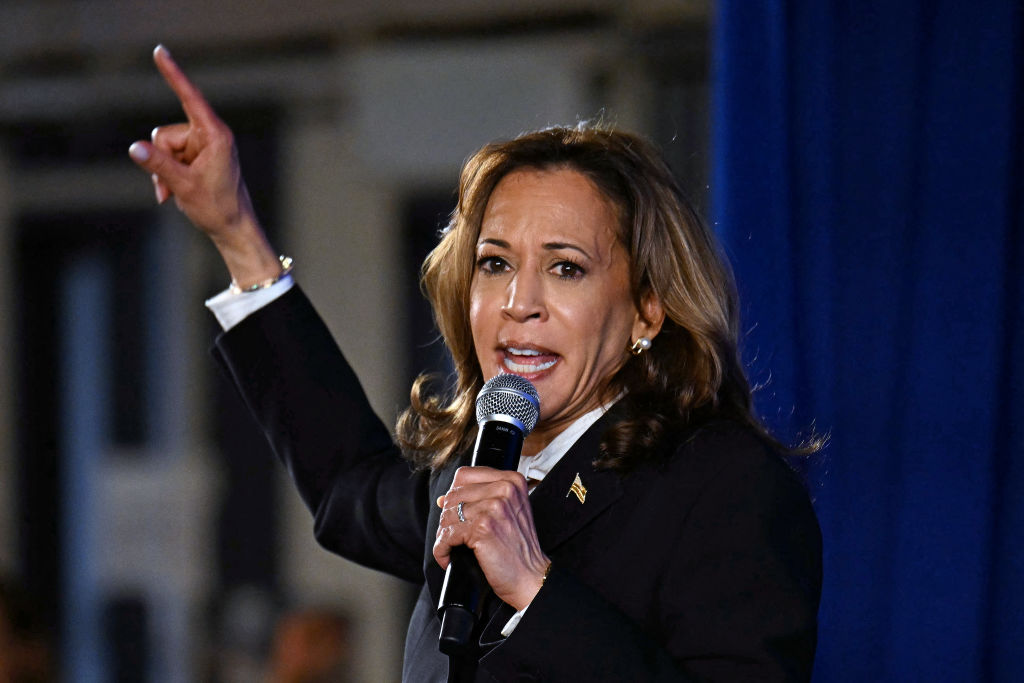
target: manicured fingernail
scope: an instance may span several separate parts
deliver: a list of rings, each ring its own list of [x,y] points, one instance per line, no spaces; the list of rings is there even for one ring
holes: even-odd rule
[[[149,161],[150,153],[146,146],[138,142],[131,144],[129,150],[129,154],[134,161],[141,162]]]
[[[151,140],[155,143],[159,127],[154,127],[151,132]]]
[[[165,56],[169,57],[171,56],[169,50],[162,44],[158,44],[154,50],[154,56],[162,52]]]
[[[443,501],[444,497],[443,495],[438,497],[436,501],[436,505],[439,507],[443,507]]]

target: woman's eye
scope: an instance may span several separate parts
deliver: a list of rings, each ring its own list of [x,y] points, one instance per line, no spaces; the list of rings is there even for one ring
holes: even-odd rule
[[[585,271],[580,265],[570,261],[562,261],[555,265],[555,272],[561,279],[579,279],[584,275]]]
[[[484,273],[495,274],[507,271],[509,267],[508,263],[503,258],[496,256],[486,256],[478,259],[477,264],[478,269]]]

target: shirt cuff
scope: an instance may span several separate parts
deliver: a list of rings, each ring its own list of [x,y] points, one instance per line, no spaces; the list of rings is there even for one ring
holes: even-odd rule
[[[224,331],[228,331],[249,315],[269,304],[290,290],[294,283],[290,274],[286,274],[271,286],[250,292],[234,293],[228,288],[205,302],[206,307],[211,311]]]
[[[507,637],[511,635],[528,609],[529,605],[518,611],[510,618],[501,631],[501,635],[507,638]]]

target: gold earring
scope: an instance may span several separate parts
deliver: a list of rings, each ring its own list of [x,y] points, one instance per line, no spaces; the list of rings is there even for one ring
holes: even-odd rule
[[[639,355],[651,348],[652,344],[651,340],[646,337],[639,337],[633,344],[630,349],[633,355]]]

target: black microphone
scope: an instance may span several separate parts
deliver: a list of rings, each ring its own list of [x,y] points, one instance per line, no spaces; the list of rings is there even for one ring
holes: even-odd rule
[[[534,428],[539,418],[539,396],[533,384],[518,375],[500,374],[485,383],[476,400],[476,417],[479,427],[471,464],[507,470],[516,470],[524,439]],[[467,651],[471,637],[482,610],[483,598],[489,588],[484,575],[471,549],[465,545],[452,548],[438,607],[438,615],[442,621],[439,639],[440,651],[450,656]]]

